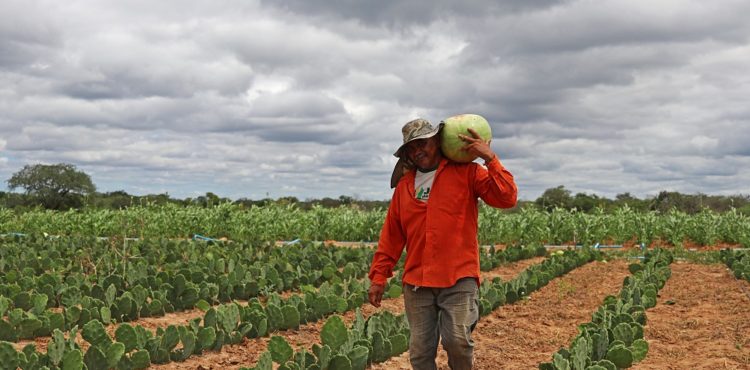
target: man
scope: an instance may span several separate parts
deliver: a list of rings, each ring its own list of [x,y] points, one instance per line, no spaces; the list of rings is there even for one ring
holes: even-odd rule
[[[459,136],[466,144],[462,149],[484,160],[484,166],[476,163],[456,163],[445,158],[440,149],[440,130],[443,126],[433,127],[425,119],[415,119],[402,127],[403,143],[394,154],[399,160],[391,181],[396,188],[393,194],[369,274],[371,285],[368,293],[370,304],[380,307],[385,285],[405,246],[407,252],[403,276],[405,308],[411,331],[409,355],[413,369],[436,369],[435,360],[439,338],[448,354],[449,366],[453,369],[471,369],[473,360],[473,345],[471,334],[479,318],[478,299],[479,273],[479,260],[477,234],[478,222],[478,197],[492,207],[510,208],[516,204],[517,190],[513,177],[503,166],[488,144],[473,130]]]

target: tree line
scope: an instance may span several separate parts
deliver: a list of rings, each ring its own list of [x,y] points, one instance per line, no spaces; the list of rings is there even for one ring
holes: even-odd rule
[[[211,207],[218,204],[229,202],[248,207],[272,204],[290,204],[305,210],[317,205],[331,208],[345,206],[357,207],[364,210],[388,207],[389,200],[363,200],[344,195],[334,198],[307,199],[301,200],[295,197],[265,198],[256,200],[245,198],[233,200],[208,192],[204,195],[181,199],[172,197],[167,194],[132,195],[123,190],[108,192],[98,192],[95,185],[88,174],[79,170],[72,164],[61,163],[52,165],[26,165],[6,181],[10,192],[0,191],[0,207],[11,208],[20,211],[37,208],[56,210],[64,210],[85,208],[106,209],[119,209],[141,205],[161,205],[169,203],[187,206]],[[638,211],[648,211],[667,212],[674,209],[691,214],[707,209],[719,212],[724,212],[734,208],[746,215],[750,215],[750,195],[727,195],[686,194],[670,191],[663,191],[654,197],[638,198],[628,193],[617,194],[614,199],[599,196],[595,194],[579,193],[574,194],[562,185],[556,187],[545,190],[540,197],[532,201],[522,201],[509,212],[525,207],[536,207],[540,209],[550,211],[556,208],[573,209],[587,213],[599,210],[606,212],[625,206]],[[21,188],[24,192],[13,192]]]

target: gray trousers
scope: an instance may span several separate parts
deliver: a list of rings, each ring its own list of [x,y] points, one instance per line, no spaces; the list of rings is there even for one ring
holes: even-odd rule
[[[474,343],[471,338],[471,334],[479,318],[478,301],[478,289],[475,278],[463,278],[458,280],[454,286],[447,288],[433,288],[421,287],[417,288],[405,283],[404,296],[405,308],[411,332],[409,344],[409,354],[412,367],[417,370],[436,369],[435,360],[439,338],[447,353],[450,368],[456,370],[472,368]]]

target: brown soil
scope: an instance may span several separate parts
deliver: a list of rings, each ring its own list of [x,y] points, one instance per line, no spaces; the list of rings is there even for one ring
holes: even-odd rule
[[[615,294],[619,291],[623,278],[629,274],[626,261],[620,260],[607,263],[594,262],[578,268],[563,277],[555,279],[537,292],[532,293],[529,299],[501,307],[488,316],[481,318],[473,335],[475,343],[475,369],[536,369],[540,362],[550,361],[553,353],[563,346],[568,346],[577,332],[577,325],[590,321],[592,312],[600,305],[607,294]],[[407,353],[398,357],[381,364],[374,365],[371,369],[410,369]],[[437,361],[438,369],[448,369],[446,353],[440,349]]]
[[[645,328],[645,336],[649,343],[649,353],[644,361],[635,365],[632,369],[750,369],[750,295],[750,284],[746,281],[736,280],[724,265],[700,265],[675,262],[672,266],[672,276],[660,293],[657,306],[647,311],[648,322]]]

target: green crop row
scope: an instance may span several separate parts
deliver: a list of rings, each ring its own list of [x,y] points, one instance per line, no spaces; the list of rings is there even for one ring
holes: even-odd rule
[[[735,277],[735,278],[750,281],[750,250],[738,250],[724,249],[720,251],[720,258],[732,271]]]
[[[223,243],[216,245],[194,242],[169,242],[153,245],[148,242],[133,243],[130,256],[126,262],[115,262],[110,266],[102,264],[94,273],[86,274],[65,261],[68,256],[78,254],[80,249],[67,250],[68,243],[47,244],[19,243],[5,243],[0,254],[18,268],[11,269],[9,264],[0,273],[0,340],[13,341],[49,335],[55,329],[65,330],[97,320],[105,324],[128,321],[193,308],[199,301],[211,305],[236,299],[244,300],[286,290],[297,289],[304,285],[317,286],[330,281],[364,277],[373,251],[365,248],[332,248],[306,244],[283,247],[262,246],[258,247],[237,243]],[[108,245],[97,242],[92,245],[85,244],[93,256],[100,255],[104,258],[115,258],[106,253]],[[182,253],[182,258],[166,257],[169,262],[157,263],[166,258],[153,256],[158,253]],[[49,261],[38,265],[39,260]],[[2,317],[7,313],[7,320]]]
[[[481,247],[479,252],[480,262],[480,271],[489,271],[505,263],[514,262],[525,259],[544,256],[546,255],[546,248],[540,244],[535,244],[533,245],[511,245],[501,250],[496,250],[495,246],[491,246],[486,249]]]
[[[61,361],[66,358],[85,364],[89,370],[120,369],[140,369],[155,364],[161,364],[173,361],[183,361],[191,356],[200,354],[204,351],[218,351],[225,345],[237,344],[244,338],[255,338],[265,336],[280,330],[295,329],[301,324],[313,322],[333,313],[343,313],[361,306],[366,298],[367,285],[355,279],[352,279],[332,284],[325,283],[316,291],[307,286],[305,294],[295,294],[284,300],[275,292],[269,296],[264,307],[257,298],[251,299],[247,306],[231,303],[208,308],[204,316],[191,320],[188,325],[171,325],[165,328],[158,328],[155,335],[140,325],[120,324],[112,337],[107,333],[104,326],[99,320],[91,320],[83,326],[82,337],[91,345],[83,356],[80,347],[73,341],[64,339],[63,332],[58,329],[53,330],[52,339],[45,354],[37,352],[34,344],[29,344],[19,353],[7,342],[0,342],[0,356],[5,356],[11,364],[15,364],[25,370],[34,369],[65,369]],[[74,338],[78,330],[77,325],[70,330],[69,338]]]
[[[332,316],[328,318],[320,333],[321,345],[313,344],[312,353],[303,348],[295,352],[292,347],[283,337],[277,336],[272,337],[267,351],[263,353],[255,367],[251,368],[240,368],[246,370],[272,370],[274,362],[278,364],[278,370],[364,370],[368,364],[381,362],[405,352],[408,348],[409,329],[407,320],[403,314],[396,316],[387,311],[378,312],[365,320],[358,308],[353,322],[348,329],[340,316]]]
[[[539,370],[614,370],[628,368],[645,358],[648,352],[648,343],[644,338],[643,327],[646,323],[646,310],[656,305],[658,292],[664,285],[671,275],[670,265],[673,259],[672,252],[662,249],[656,249],[646,253],[643,263],[630,265],[631,276],[626,277],[621,290],[618,296],[606,296],[604,302],[592,316],[591,322],[579,326],[579,333],[568,348],[562,348],[553,355],[552,362],[539,364]]]
[[[310,210],[303,210],[293,205],[271,205],[247,208],[226,203],[210,208],[171,205],[157,206],[136,206],[121,210],[73,210],[66,212],[43,211],[39,210],[17,214],[7,209],[0,209],[0,233],[15,233],[115,237],[160,238],[189,238],[196,234],[255,243],[269,241],[301,239],[310,240],[374,241],[378,239],[386,211],[382,209],[367,211],[351,207],[330,208],[316,207]],[[693,215],[674,210],[666,213],[640,212],[624,207],[607,214],[600,210],[592,213],[585,213],[573,210],[557,209],[547,212],[528,207],[512,213],[484,206],[479,210],[479,241],[483,244],[531,244],[535,243],[592,245],[598,243],[651,242],[659,239],[677,246],[687,240],[703,245],[710,245],[720,242],[738,244],[750,247],[750,218],[735,210],[719,214],[708,210]]]

